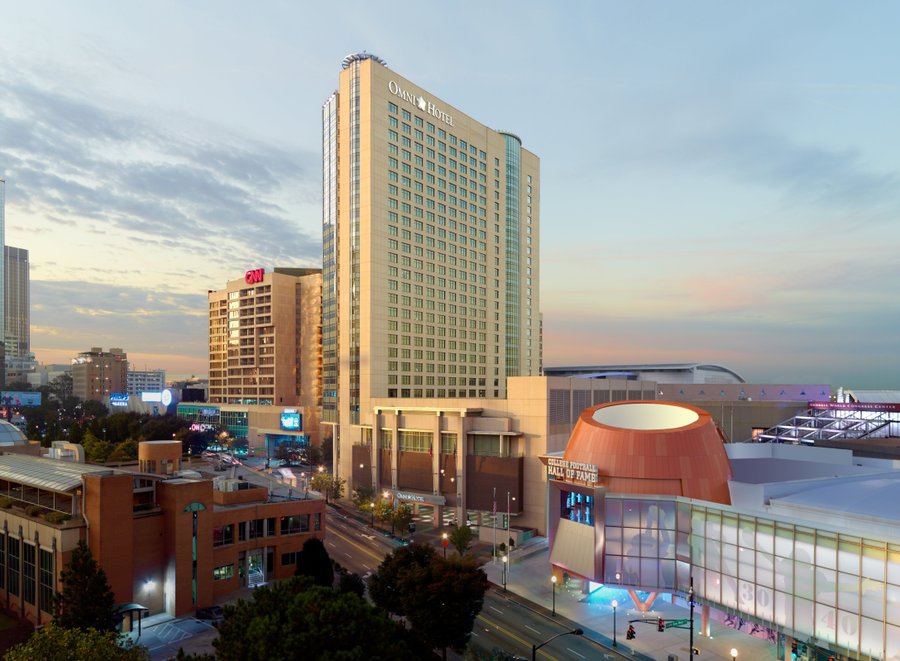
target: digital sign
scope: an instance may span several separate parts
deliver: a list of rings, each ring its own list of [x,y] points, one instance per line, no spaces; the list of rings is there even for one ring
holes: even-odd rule
[[[110,405],[114,407],[127,407],[129,404],[129,400],[130,398],[128,393],[110,393],[109,397],[110,401]]]
[[[296,430],[298,431],[302,429],[302,421],[301,414],[295,409],[284,409],[280,416],[280,427],[284,430]]]
[[[41,392],[2,391],[0,394],[0,404],[9,407],[28,407],[41,405]]]

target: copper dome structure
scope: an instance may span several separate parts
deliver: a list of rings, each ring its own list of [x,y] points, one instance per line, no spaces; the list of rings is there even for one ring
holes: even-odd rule
[[[672,495],[730,504],[728,482],[732,477],[732,470],[723,444],[724,440],[709,413],[693,406],[665,401],[625,401],[591,407],[581,413],[563,455],[565,460],[598,465],[600,481],[611,493]]]

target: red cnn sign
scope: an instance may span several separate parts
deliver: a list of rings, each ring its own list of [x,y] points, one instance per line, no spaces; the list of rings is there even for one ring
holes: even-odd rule
[[[254,284],[263,282],[264,276],[264,269],[261,268],[249,270],[245,272],[245,282],[248,284]]]

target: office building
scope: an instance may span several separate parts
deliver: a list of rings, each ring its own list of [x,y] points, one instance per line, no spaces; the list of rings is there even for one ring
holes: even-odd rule
[[[139,370],[129,369],[126,380],[126,394],[140,396],[142,392],[155,393],[162,392],[165,388],[165,370],[160,369],[150,370]]]
[[[339,470],[350,471],[350,447],[376,428],[376,446],[383,443],[373,406],[375,400],[391,400],[400,408],[406,400],[451,402],[463,399],[501,400],[507,396],[507,378],[540,374],[542,353],[539,302],[539,159],[522,146],[522,140],[512,133],[493,130],[387,67],[379,57],[364,53],[345,57],[337,91],[323,105],[323,421],[332,427]]]
[[[5,362],[7,383],[26,381],[27,375],[35,369],[36,362],[30,350],[30,283],[28,250],[4,245],[5,291]]]
[[[261,411],[287,408],[300,416],[290,418],[294,422],[302,421],[308,441],[318,442],[319,410],[321,403],[321,295],[322,277],[320,269],[279,267],[271,271],[256,269],[247,271],[242,278],[228,282],[226,289],[209,292],[209,404],[231,406],[243,411],[245,419],[249,408]],[[282,436],[300,433],[301,429],[292,424],[287,428],[278,424],[280,413],[274,425],[262,427]],[[254,447],[256,437],[248,441]]]
[[[93,400],[102,401],[109,398],[110,393],[124,393],[127,385],[127,354],[120,348],[110,348],[109,352],[105,352],[99,347],[94,347],[90,350],[79,354],[72,362],[73,394],[81,400]]]

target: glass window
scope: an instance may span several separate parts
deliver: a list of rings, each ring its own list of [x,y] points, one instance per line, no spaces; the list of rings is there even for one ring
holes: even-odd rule
[[[229,524],[225,526],[213,527],[213,546],[216,547],[227,545],[234,543],[234,524]]]
[[[213,573],[214,581],[229,580],[233,578],[234,574],[234,563],[220,566],[214,568]]]

